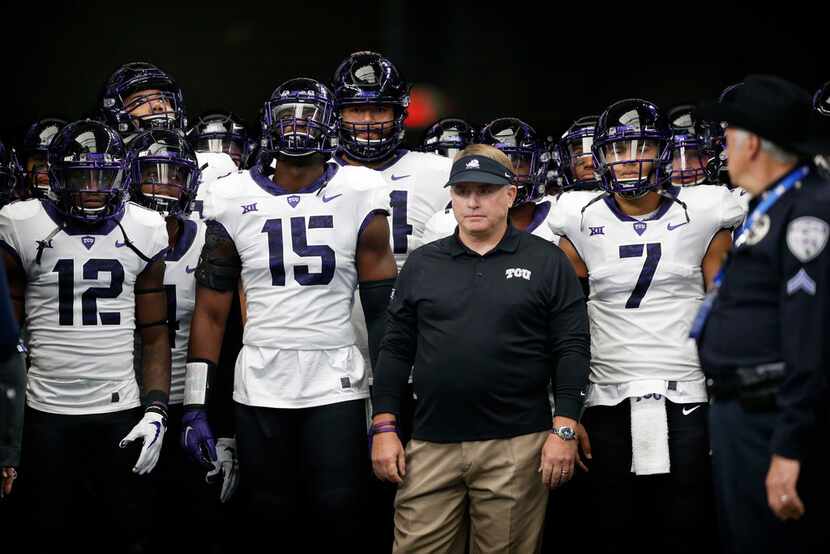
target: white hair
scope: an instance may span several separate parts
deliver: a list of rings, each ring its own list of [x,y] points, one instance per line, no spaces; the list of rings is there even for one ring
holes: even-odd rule
[[[798,162],[798,156],[784,149],[772,142],[759,136],[761,143],[761,149],[779,163],[784,164],[791,164]],[[737,145],[741,145],[751,133],[743,129],[735,128],[733,136]]]

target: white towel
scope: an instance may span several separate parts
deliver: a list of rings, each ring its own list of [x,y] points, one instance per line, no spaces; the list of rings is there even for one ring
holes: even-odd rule
[[[664,474],[670,472],[670,462],[668,438],[668,427],[665,396],[658,394],[649,394],[645,396],[630,398],[631,414],[632,460],[631,472],[637,475],[645,475]]]

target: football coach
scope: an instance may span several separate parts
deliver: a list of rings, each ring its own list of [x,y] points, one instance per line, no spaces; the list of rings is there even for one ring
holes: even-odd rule
[[[458,224],[455,234],[428,244],[413,252],[402,269],[388,310],[389,317],[376,368],[373,393],[372,464],[378,478],[400,484],[395,501],[395,552],[463,552],[467,517],[470,523],[472,552],[529,553],[539,550],[549,489],[568,482],[579,462],[576,433],[589,371],[589,326],[583,290],[566,256],[553,244],[512,227],[507,214],[516,196],[515,175],[509,157],[492,147],[475,143],[456,155],[449,178],[453,210]],[[412,439],[404,450],[397,433],[402,395],[411,372],[416,400]],[[552,381],[556,400],[552,427],[547,385]]]

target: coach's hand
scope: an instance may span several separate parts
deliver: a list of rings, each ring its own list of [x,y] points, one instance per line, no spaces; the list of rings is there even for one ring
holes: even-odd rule
[[[583,456],[588,460],[592,460],[592,451],[589,436],[584,426],[581,423],[577,425],[575,430],[579,447]],[[582,470],[588,472],[589,468],[584,463],[581,456],[578,453],[577,458],[577,462]]]
[[[773,454],[766,480],[766,487],[768,503],[775,515],[782,520],[792,519],[796,520],[801,518],[805,512],[805,507],[798,494],[796,487],[800,470],[800,461],[786,458]]]
[[[542,475],[542,481],[547,488],[554,489],[564,484],[572,478],[576,461],[578,457],[578,443],[577,439],[565,441],[554,433],[550,433],[543,446],[541,454],[541,463],[538,470]],[[574,420],[556,417],[555,422],[556,427],[564,425],[576,428],[577,424]]]
[[[396,483],[401,483],[406,473],[405,451],[396,432],[385,432],[374,435],[372,441],[372,450],[371,454],[373,469],[376,476],[381,480]]]
[[[4,497],[12,492],[14,481],[17,477],[17,473],[14,467],[9,466],[2,468],[2,475],[0,475],[0,498]]]

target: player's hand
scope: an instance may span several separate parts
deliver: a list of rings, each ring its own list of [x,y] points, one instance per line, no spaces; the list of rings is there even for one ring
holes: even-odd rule
[[[373,470],[376,476],[381,480],[396,483],[401,483],[406,474],[406,468],[405,451],[396,432],[384,432],[376,434],[372,437],[372,450],[371,454]]]
[[[3,468],[0,477],[0,498],[4,497],[12,492],[14,482],[17,477],[17,473],[14,467],[9,466]]]
[[[218,459],[216,448],[216,442],[212,431],[209,425],[206,411],[202,409],[186,409],[183,416],[182,425],[181,445],[188,458],[207,471],[214,469],[214,464]]]
[[[143,445],[137,461],[133,468],[133,472],[141,475],[151,472],[157,464],[162,448],[163,439],[167,425],[166,413],[158,407],[152,407],[147,409],[139,422],[119,443],[119,448],[124,448],[134,441],[140,439]]]
[[[238,460],[236,453],[236,442],[234,438],[217,438],[216,445],[217,460],[213,462],[213,468],[206,475],[206,481],[209,483],[215,483],[222,479],[222,486],[220,494],[220,502],[225,503],[231,498],[237,488],[239,479]]]
[[[768,504],[778,519],[785,520],[792,519],[797,521],[805,514],[805,507],[797,492],[796,487],[800,470],[800,464],[798,460],[790,459],[773,454],[766,480],[766,487]]]

